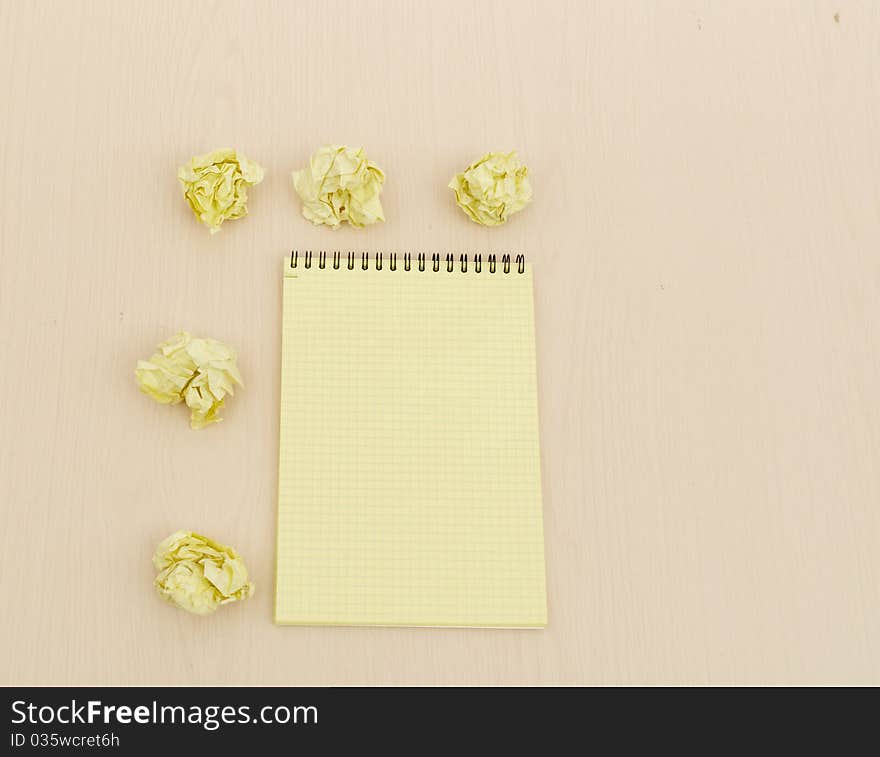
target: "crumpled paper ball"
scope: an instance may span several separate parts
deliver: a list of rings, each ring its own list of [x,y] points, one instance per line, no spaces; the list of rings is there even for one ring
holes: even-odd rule
[[[222,342],[208,338],[194,338],[184,330],[158,346],[158,352],[148,360],[139,360],[135,372],[140,390],[162,404],[178,404],[184,401],[191,410],[191,428],[198,429],[222,420],[218,412],[224,407],[226,395],[234,395],[234,384],[244,386],[236,362],[237,357],[234,350]]]
[[[326,224],[336,230],[344,221],[357,228],[385,220],[380,199],[380,195],[385,176],[381,169],[366,158],[363,148],[354,148],[342,145],[321,146],[311,158],[307,168],[292,173],[294,187],[303,202],[302,215],[316,225]]]
[[[262,182],[265,173],[261,166],[230,148],[220,148],[204,155],[194,157],[177,171],[184,195],[195,216],[210,229],[211,234],[218,232],[224,221],[237,219],[247,215],[247,188]]]
[[[488,153],[470,165],[465,171],[454,176],[448,186],[454,191],[457,204],[473,221],[488,226],[496,226],[505,223],[509,217],[523,209],[532,200],[532,188],[527,178],[528,168],[519,161],[515,151],[508,153]]]
[[[158,592],[164,599],[189,612],[201,615],[211,614],[221,605],[249,598],[254,592],[254,584],[248,580],[248,572],[242,559],[233,548],[219,543],[197,533],[181,530],[172,534],[159,544],[153,556],[153,564],[159,572],[154,582]]]

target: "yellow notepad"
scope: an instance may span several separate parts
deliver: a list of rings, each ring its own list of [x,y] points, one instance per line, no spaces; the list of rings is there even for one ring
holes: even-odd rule
[[[531,266],[521,261],[414,256],[294,253],[284,261],[283,337],[275,621],[281,624],[427,626],[538,627],[546,625],[546,607]]]

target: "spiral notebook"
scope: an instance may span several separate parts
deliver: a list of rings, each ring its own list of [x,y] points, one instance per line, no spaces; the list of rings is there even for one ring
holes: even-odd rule
[[[284,261],[282,371],[275,621],[280,624],[501,627],[541,627],[547,624],[531,267],[522,257],[414,255],[292,252]]]

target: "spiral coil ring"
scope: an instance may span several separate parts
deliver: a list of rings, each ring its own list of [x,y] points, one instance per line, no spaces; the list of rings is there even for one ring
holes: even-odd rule
[[[355,270],[357,253],[353,251],[345,253],[337,250],[332,252],[332,268],[338,270],[341,266],[343,255],[346,256],[348,270]],[[502,254],[500,264],[500,271],[506,274],[512,273],[511,254]],[[302,252],[302,267],[309,269],[313,266],[313,250],[307,250]],[[380,251],[373,258],[375,270],[380,271],[386,267],[385,263],[386,255]],[[387,253],[387,268],[394,272],[398,269],[398,253]],[[458,268],[463,274],[469,271],[469,255],[465,253],[459,255]],[[483,269],[483,254],[473,254],[472,259],[474,273],[481,273]],[[489,274],[495,274],[499,267],[496,254],[489,254],[487,258]],[[455,255],[450,253],[445,255],[445,270],[450,273],[455,271]],[[431,256],[431,270],[438,273],[441,269],[441,255],[434,252]],[[317,251],[317,267],[323,269],[327,267],[327,250]],[[525,270],[525,255],[516,255],[514,259],[517,273],[523,274]],[[290,254],[290,268],[296,269],[300,266],[300,252],[294,249]],[[413,253],[402,253],[404,271],[412,271]],[[416,260],[419,271],[425,271],[427,258],[426,253],[416,253]],[[368,270],[371,259],[367,252],[361,252],[361,270]]]

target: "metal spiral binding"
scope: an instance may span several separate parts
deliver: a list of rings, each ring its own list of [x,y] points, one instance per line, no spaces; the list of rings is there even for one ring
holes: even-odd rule
[[[387,266],[392,271],[397,271],[399,254],[377,252],[373,258],[375,270],[380,271]],[[351,251],[344,253],[337,250],[332,252],[332,267],[337,270],[341,267],[343,255],[346,255],[347,270],[355,270],[358,253]],[[510,254],[502,254],[499,270],[508,275],[512,270]],[[489,274],[495,274],[499,269],[498,260],[496,254],[489,254],[487,258]],[[302,266],[308,270],[313,266],[313,250],[307,250],[302,253]],[[472,259],[474,273],[483,272],[483,254],[473,254]],[[402,253],[404,271],[413,270],[413,252]],[[459,269],[463,274],[469,271],[469,255],[464,253],[459,255]],[[323,269],[327,267],[328,254],[325,250],[317,251],[317,267]],[[441,255],[434,252],[431,256],[431,271],[441,272]],[[455,255],[450,253],[445,255],[445,270],[450,273],[455,271]],[[416,264],[419,271],[426,271],[427,256],[425,253],[416,253]],[[525,272],[525,255],[515,255],[516,272],[521,274]],[[300,251],[292,250],[290,256],[290,267],[295,269],[300,266]],[[360,252],[361,270],[368,270],[370,259],[368,252]]]

